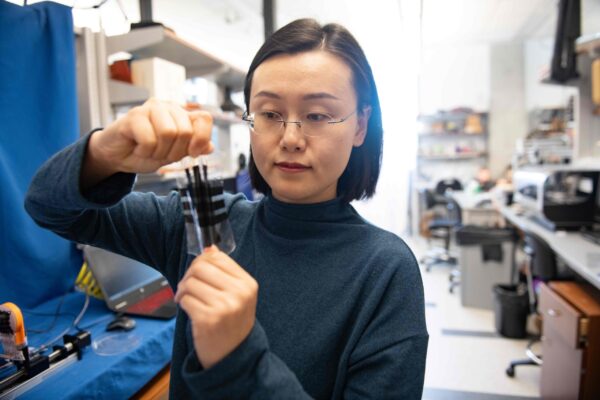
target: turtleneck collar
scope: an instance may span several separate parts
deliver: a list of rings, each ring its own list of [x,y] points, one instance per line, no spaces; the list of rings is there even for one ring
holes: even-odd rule
[[[310,204],[295,204],[279,201],[269,194],[261,202],[262,213],[267,230],[276,235],[291,238],[300,238],[307,234],[312,235],[323,229],[330,224],[341,224],[355,222],[360,218],[352,206],[339,197],[328,201]]]

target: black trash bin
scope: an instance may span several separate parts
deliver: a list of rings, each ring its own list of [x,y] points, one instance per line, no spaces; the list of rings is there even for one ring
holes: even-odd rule
[[[497,332],[504,337],[513,338],[523,338],[527,336],[526,326],[529,309],[528,292],[523,286],[513,285],[498,284],[494,286],[494,298],[495,324]]]

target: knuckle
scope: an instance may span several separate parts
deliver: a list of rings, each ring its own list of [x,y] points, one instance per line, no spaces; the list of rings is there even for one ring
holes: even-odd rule
[[[174,127],[166,127],[160,130],[160,136],[166,138],[171,139],[177,136],[178,132],[176,128]]]
[[[180,160],[180,159],[184,157],[178,153],[170,153],[169,155],[168,153],[166,160],[164,160],[168,163],[172,163]]]
[[[243,308],[243,299],[241,299],[234,297],[228,297],[226,301],[226,308],[228,312],[235,312]]]
[[[211,124],[213,123],[213,117],[211,113],[207,111],[202,110],[198,112],[198,116],[206,123]]]
[[[253,279],[252,278],[248,285],[250,294],[251,296],[256,297],[258,293],[259,289],[259,286],[257,281]]]
[[[238,303],[239,308],[243,308],[244,305],[251,302],[254,297],[252,293],[252,292],[247,289],[242,289],[238,294],[239,298]]]
[[[154,149],[157,145],[157,141],[155,137],[151,137],[144,135],[145,136],[140,136],[138,140],[137,140],[139,144],[145,147],[150,149]]]
[[[147,107],[144,106],[146,105],[142,105],[140,106],[136,106],[132,108],[128,111],[127,115],[131,115],[135,117],[143,115],[147,114],[146,113]]]
[[[184,126],[186,127],[182,127],[179,133],[183,138],[187,139],[191,138],[194,132],[191,126]]]
[[[200,272],[203,270],[203,266],[206,262],[202,255],[201,255],[197,257],[196,257],[188,269],[192,275]]]
[[[203,316],[200,320],[200,322],[204,329],[211,331],[211,330],[215,330],[216,328],[219,324],[220,318],[216,315],[214,313],[210,313]]]
[[[134,131],[132,130],[133,126],[132,119],[129,115],[128,117],[124,117],[117,125],[117,131],[120,136],[125,136]]]

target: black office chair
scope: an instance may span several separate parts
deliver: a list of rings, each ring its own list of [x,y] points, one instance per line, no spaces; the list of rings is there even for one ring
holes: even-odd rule
[[[535,289],[533,283],[533,279],[536,278],[545,282],[550,280],[557,279],[559,275],[558,271],[556,255],[546,242],[536,234],[527,230],[524,234],[524,244],[523,249],[529,258],[529,262],[525,274],[528,291],[530,310],[531,314],[537,314],[537,304],[538,300],[535,293]],[[506,370],[506,374],[510,377],[514,377],[515,373],[515,367],[521,365],[542,366],[542,356],[536,353],[532,350],[533,346],[541,340],[541,336],[535,336],[528,344],[525,351],[527,358],[518,360],[511,361],[509,366]]]
[[[451,190],[454,191],[463,191],[463,186],[459,180],[452,178],[448,178],[450,179],[445,179],[441,180],[436,184],[435,191],[438,195],[445,195],[447,191]]]
[[[441,205],[445,205],[445,215],[435,218],[428,223],[428,228],[431,238],[443,240],[443,247],[440,249],[433,248],[420,260],[425,266],[426,271],[429,272],[434,265],[446,265],[453,266],[457,264],[457,258],[450,253],[450,244],[452,236],[452,232],[461,225],[461,210],[457,202],[448,197],[443,197],[443,200],[432,191],[428,189],[421,191],[426,209],[432,209],[436,206]]]

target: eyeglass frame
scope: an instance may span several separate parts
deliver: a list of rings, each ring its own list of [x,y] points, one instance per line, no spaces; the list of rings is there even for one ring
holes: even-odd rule
[[[314,137],[318,137],[318,135],[316,136],[308,134],[302,130],[303,121],[288,121],[281,119],[276,122],[281,123],[282,131],[284,131],[288,124],[296,124],[300,130],[305,136]],[[254,123],[254,112],[250,113],[246,110],[242,116],[242,120],[248,123],[253,132],[255,132]],[[327,121],[327,124],[333,125],[342,123],[349,119],[353,114],[358,113],[355,108],[351,113],[344,117],[339,119],[334,119]],[[279,113],[273,112],[273,113],[281,116]]]

